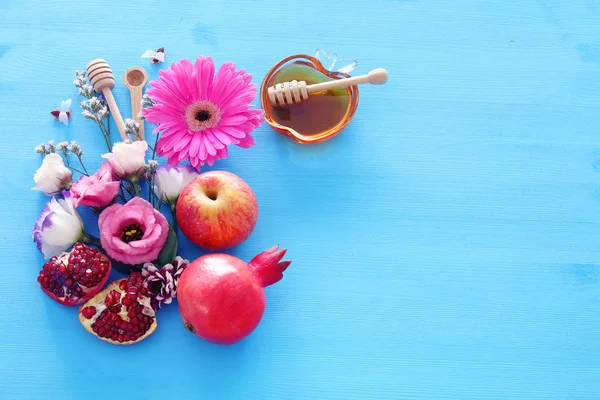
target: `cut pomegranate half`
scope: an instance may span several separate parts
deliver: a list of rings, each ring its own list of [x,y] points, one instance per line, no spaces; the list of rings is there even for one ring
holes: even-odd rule
[[[83,303],[99,293],[108,280],[111,270],[111,263],[108,257],[100,253],[97,248],[90,247],[78,241],[71,251],[62,253],[53,257],[45,263],[37,279],[43,291],[54,300],[63,305],[72,306]]]
[[[143,286],[143,280],[140,272],[133,272],[130,277],[117,280],[113,282],[103,290],[79,308],[79,320],[86,330],[103,341],[118,345],[129,345],[142,341],[156,330],[157,324],[155,313],[151,306],[151,302],[146,289]]]

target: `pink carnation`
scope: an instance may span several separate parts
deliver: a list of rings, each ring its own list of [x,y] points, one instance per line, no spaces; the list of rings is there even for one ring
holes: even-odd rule
[[[103,248],[109,257],[127,264],[134,265],[152,261],[157,258],[167,239],[169,227],[166,218],[158,211],[154,209],[150,203],[139,197],[135,197],[124,205],[120,204],[114,204],[104,210],[99,217],[100,240]]]
[[[90,176],[83,176],[77,182],[73,183],[70,189],[71,197],[74,207],[81,205],[100,208],[105,207],[111,203],[118,194],[120,183],[113,178],[113,172],[109,162],[104,162],[96,173]]]

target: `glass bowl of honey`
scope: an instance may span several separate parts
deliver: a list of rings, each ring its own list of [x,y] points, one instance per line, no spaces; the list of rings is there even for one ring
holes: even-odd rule
[[[335,53],[329,55],[319,49],[314,56],[300,54],[292,55],[280,61],[270,69],[263,80],[260,91],[260,100],[264,113],[266,122],[277,132],[301,144],[316,144],[332,138],[338,134],[346,127],[353,117],[358,106],[359,94],[357,86],[350,86],[345,88],[325,90],[309,97],[300,103],[287,105],[273,105],[269,99],[268,88],[280,83],[294,80],[299,81],[305,81],[307,85],[331,81],[337,79],[350,78],[349,74],[355,67],[357,63],[353,60],[338,60]]]

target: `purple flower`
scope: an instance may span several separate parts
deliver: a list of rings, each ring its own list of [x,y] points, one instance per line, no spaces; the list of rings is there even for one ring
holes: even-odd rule
[[[160,269],[151,263],[146,263],[141,272],[144,279],[144,287],[147,289],[151,299],[152,306],[155,311],[159,310],[163,304],[170,304],[173,298],[176,298],[178,281],[182,273],[189,263],[189,261],[177,256],[172,264],[167,264]]]
[[[39,251],[48,259],[67,250],[84,237],[83,223],[79,215],[75,210],[71,200],[70,192],[63,192],[64,199],[57,200],[56,198],[52,198],[45,206],[35,224],[33,230],[33,238]]]

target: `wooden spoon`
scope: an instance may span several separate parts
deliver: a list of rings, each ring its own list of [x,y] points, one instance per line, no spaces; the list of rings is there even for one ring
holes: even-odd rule
[[[132,118],[136,120],[139,124],[139,137],[136,137],[135,140],[145,140],[144,131],[144,121],[140,119],[139,114],[141,109],[142,91],[148,80],[147,72],[142,67],[132,67],[125,72],[123,79],[125,86],[129,89],[130,93],[132,114]]]

